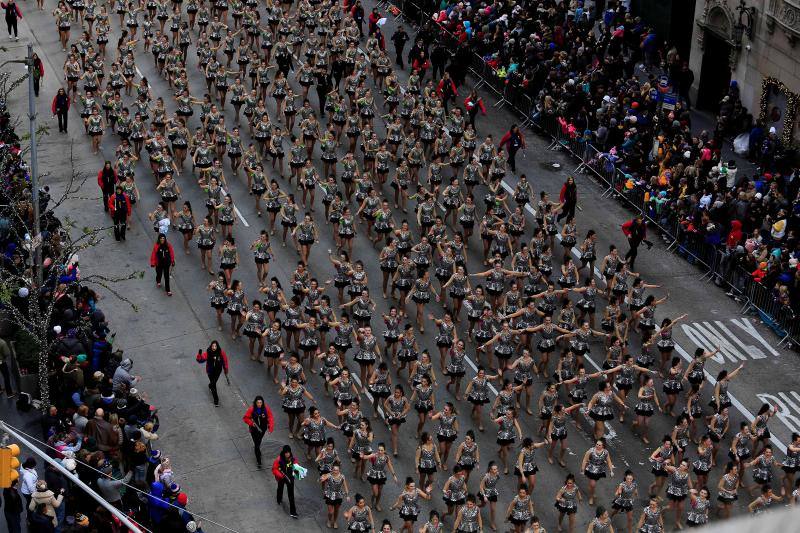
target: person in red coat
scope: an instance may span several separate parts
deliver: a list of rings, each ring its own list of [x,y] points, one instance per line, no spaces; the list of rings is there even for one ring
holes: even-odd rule
[[[444,72],[442,79],[439,82],[437,86],[437,92],[442,100],[445,111],[447,111],[449,102],[459,95],[455,85],[450,76],[449,72]]]
[[[215,406],[219,406],[219,399],[217,389],[217,382],[220,376],[224,373],[227,381],[230,386],[230,382],[228,376],[229,369],[227,356],[216,340],[213,340],[205,352],[199,349],[196,358],[197,363],[205,363],[206,372],[209,382],[208,387],[212,394]]]
[[[156,283],[159,288],[161,285],[162,274],[163,275],[165,288],[168,296],[173,296],[170,287],[170,268],[175,266],[175,259],[173,247],[167,240],[165,234],[159,234],[151,253],[150,263],[152,268],[156,269]]]
[[[634,218],[623,223],[621,227],[623,234],[627,237],[629,245],[629,249],[625,256],[626,261],[630,270],[633,270],[638,253],[638,247],[643,241],[649,249],[653,246],[652,242],[647,240],[646,225],[641,214]]]
[[[418,57],[415,58],[412,63],[412,70],[417,70],[421,82],[424,79],[426,71],[431,65],[426,53],[424,50],[420,50]]]
[[[262,457],[260,447],[263,438],[267,432],[272,433],[274,429],[274,419],[272,411],[266,404],[262,396],[258,395],[254,399],[253,403],[248,409],[243,417],[243,421],[248,425],[249,430],[254,446],[254,451],[258,468],[262,468]]]
[[[373,8],[368,18],[368,33],[370,36],[373,35],[378,27],[377,24],[381,17],[377,7],[373,7]]]
[[[114,223],[114,233],[116,241],[126,240],[127,220],[131,213],[131,202],[129,196],[125,193],[120,185],[116,185],[114,194],[109,197],[108,202],[108,207]]]
[[[464,101],[464,105],[468,115],[468,122],[475,128],[475,119],[479,111],[484,117],[487,114],[485,106],[482,99],[474,89],[473,89]]]
[[[290,446],[284,445],[280,454],[273,463],[272,472],[278,484],[277,489],[277,505],[282,504],[284,486],[286,488],[289,501],[290,511],[291,518],[298,518],[295,504],[294,493],[294,485],[295,479],[293,473],[293,467],[297,462],[292,453]]]

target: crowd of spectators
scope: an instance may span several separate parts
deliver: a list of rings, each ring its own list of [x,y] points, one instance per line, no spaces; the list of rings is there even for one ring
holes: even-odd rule
[[[176,481],[168,460],[154,446],[158,439],[158,412],[137,389],[140,378],[132,372],[133,360],[115,346],[99,296],[82,282],[77,255],[69,254],[69,237],[58,218],[48,209],[49,191],[41,190],[43,284],[37,287],[31,254],[36,240],[29,237],[33,222],[32,196],[27,164],[4,103],[0,102],[0,241],[3,296],[0,307],[5,332],[0,340],[0,365],[7,408],[16,404],[24,420],[37,417],[32,397],[19,389],[23,379],[13,379],[18,366],[30,376],[38,370],[37,353],[26,364],[22,345],[12,351],[12,340],[39,334],[41,321],[47,321],[47,375],[38,378],[49,383],[50,399],[41,421],[42,435],[32,435],[42,443],[42,449],[68,471],[69,475],[23,449],[20,477],[11,488],[4,489],[2,507],[8,532],[19,533],[23,522],[28,522],[28,532],[124,532],[120,520],[97,502],[77,484],[78,479],[151,531],[167,532],[200,531],[198,523],[185,508],[188,498]]]
[[[783,145],[774,126],[768,127],[743,106],[735,79],[720,100],[713,127],[703,130],[693,125],[690,92],[695,76],[678,50],[658,37],[651,27],[628,11],[629,2],[533,1],[479,3],[457,2],[430,3],[408,0],[403,9],[423,9],[421,36],[434,45],[431,61],[440,46],[449,46],[451,76],[459,85],[477,56],[488,66],[481,73],[529,97],[533,122],[552,133],[567,138],[577,154],[627,196],[670,236],[678,238],[689,260],[703,262],[716,271],[715,281],[729,288],[729,295],[740,294],[749,280],[760,282],[769,293],[770,305],[776,304],[787,318],[800,311],[800,282],[798,234],[798,189],[800,185],[795,152]],[[740,156],[722,156],[727,143],[742,133],[747,140]]]

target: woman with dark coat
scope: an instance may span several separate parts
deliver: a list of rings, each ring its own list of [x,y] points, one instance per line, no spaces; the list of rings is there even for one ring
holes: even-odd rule
[[[58,117],[59,132],[67,133],[68,113],[71,101],[65,90],[63,88],[59,88],[57,93],[54,97],[51,108],[53,115]]]
[[[272,433],[274,429],[274,420],[272,410],[266,405],[263,396],[259,395],[254,398],[253,404],[248,408],[242,420],[248,425],[250,434],[254,444],[254,450],[258,468],[262,467],[262,457],[260,447],[263,438],[267,432]]]
[[[516,173],[516,163],[515,156],[519,149],[525,149],[526,145],[525,138],[517,124],[512,124],[508,132],[502,137],[498,146],[498,149],[506,147],[508,155],[508,163],[513,173]]]
[[[277,505],[282,504],[284,486],[286,488],[289,501],[290,511],[290,516],[295,519],[298,518],[295,504],[294,491],[294,465],[298,463],[292,453],[290,446],[284,445],[280,454],[273,463],[272,471],[278,484],[277,489]]]
[[[98,185],[101,189],[103,196],[103,205],[106,212],[109,212],[109,199],[114,193],[116,185],[118,181],[118,176],[116,170],[112,165],[110,161],[105,161],[103,168],[98,172],[97,179]]]
[[[157,240],[152,250],[150,261],[151,267],[156,269],[156,283],[159,288],[161,285],[162,274],[163,275],[165,288],[168,296],[173,296],[170,287],[170,268],[175,266],[175,259],[173,247],[167,240],[165,234],[159,234]]]
[[[107,204],[114,223],[114,236],[117,241],[126,240],[127,222],[131,214],[131,199],[123,190],[121,185],[117,184],[115,188],[115,192],[110,196]]]
[[[227,355],[221,348],[217,340],[213,340],[205,352],[199,350],[195,360],[199,363],[205,363],[207,376],[209,380],[208,387],[211,391],[215,406],[219,406],[219,399],[217,389],[217,382],[221,374],[224,372],[226,380],[230,385],[228,376],[229,368]]]
[[[573,176],[569,176],[562,187],[559,200],[562,205],[561,212],[557,218],[558,223],[565,218],[569,221],[572,218],[574,218],[578,197],[577,187]]]
[[[0,3],[0,7],[5,11],[5,19],[7,26],[9,37],[18,42],[18,19],[22,19],[22,14],[19,8],[15,2],[15,0],[7,0],[9,1]]]

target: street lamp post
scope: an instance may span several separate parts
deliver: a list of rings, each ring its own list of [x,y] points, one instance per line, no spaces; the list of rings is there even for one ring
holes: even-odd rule
[[[34,225],[32,239],[34,247],[34,260],[33,267],[38,288],[42,286],[43,278],[41,255],[41,245],[38,240],[41,228],[39,196],[38,171],[38,160],[36,130],[36,111],[33,69],[39,66],[34,64],[32,44],[28,44],[26,62],[28,69],[28,113],[30,132],[30,170],[32,190],[32,198],[34,214]]]
[[[27,45],[27,58],[4,61],[0,66],[1,67],[9,63],[16,63],[25,64],[28,69],[28,113],[30,132],[30,175],[32,190],[32,197],[34,216],[33,229],[31,237],[31,242],[34,249],[33,269],[35,273],[37,287],[41,287],[43,279],[41,255],[41,248],[38,238],[40,234],[40,217],[37,146],[36,131],[36,112],[33,69],[38,67],[34,64],[32,43]]]

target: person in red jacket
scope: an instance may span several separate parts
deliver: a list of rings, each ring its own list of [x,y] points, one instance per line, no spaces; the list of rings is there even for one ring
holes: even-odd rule
[[[280,454],[273,463],[272,472],[278,484],[277,489],[277,505],[282,504],[284,486],[286,488],[289,501],[290,511],[290,516],[296,519],[298,517],[295,505],[294,492],[294,483],[295,481],[293,467],[297,462],[292,453],[290,446],[284,445]]]
[[[473,89],[464,101],[464,105],[468,115],[468,121],[476,130],[475,119],[479,111],[485,117],[487,113],[482,99],[474,89]]]
[[[217,340],[213,340],[205,352],[199,349],[196,358],[197,363],[205,363],[207,376],[209,380],[208,388],[211,391],[215,406],[219,406],[219,399],[217,389],[217,382],[219,378],[224,372],[226,380],[230,385],[228,374],[229,369],[227,356],[220,346]]]
[[[150,263],[152,268],[155,268],[156,274],[156,283],[159,288],[161,284],[162,275],[164,279],[165,290],[168,296],[173,296],[170,287],[170,268],[175,266],[175,259],[173,247],[167,240],[165,234],[159,234],[151,253]]]
[[[442,78],[437,85],[437,92],[442,100],[445,111],[446,113],[448,109],[448,103],[459,95],[456,87],[450,76],[449,72],[445,71]]]
[[[419,74],[420,82],[424,80],[425,74],[428,68],[430,68],[431,64],[427,56],[427,54],[424,50],[420,50],[418,57],[415,58],[412,63],[412,70],[416,70]]]
[[[274,420],[272,411],[266,404],[262,396],[258,395],[254,399],[253,403],[248,409],[243,417],[243,421],[248,425],[250,434],[254,445],[254,451],[258,468],[262,468],[262,456],[260,446],[263,438],[267,432],[272,433],[274,429]]]
[[[126,240],[127,221],[131,213],[131,202],[129,196],[125,193],[120,185],[116,185],[115,193],[108,198],[108,207],[114,223],[114,233],[116,241]]]
[[[768,264],[765,262],[761,262],[755,270],[750,274],[755,282],[760,283],[762,282],[767,273]]]
[[[109,212],[109,199],[112,194],[114,194],[115,186],[118,181],[118,176],[116,170],[112,165],[110,161],[105,161],[103,168],[98,172],[97,181],[103,195],[103,203],[105,211]]]
[[[646,237],[646,225],[641,214],[633,219],[629,220],[622,224],[621,228],[629,243],[629,249],[625,256],[626,261],[630,270],[634,270],[635,261],[637,257],[639,245],[644,242],[649,249],[653,246],[652,242],[648,241]]]
[[[368,35],[373,35],[378,27],[377,22],[381,19],[381,15],[380,15],[377,7],[373,7],[371,12],[368,18]]]

